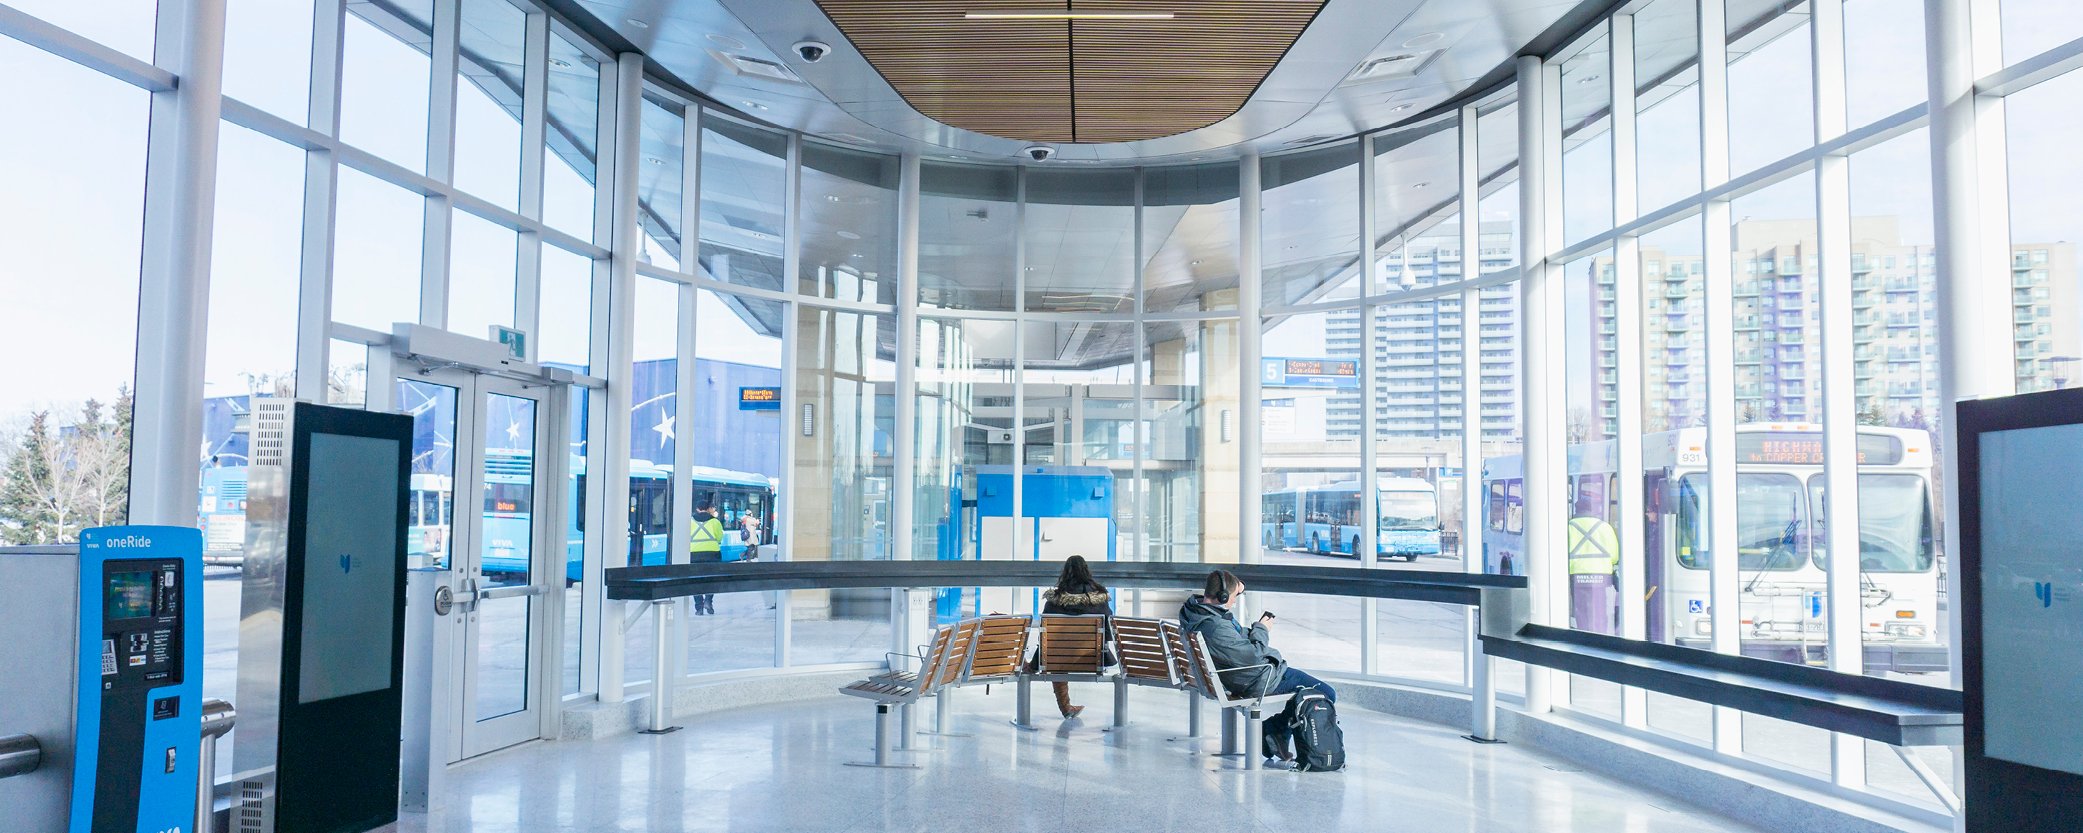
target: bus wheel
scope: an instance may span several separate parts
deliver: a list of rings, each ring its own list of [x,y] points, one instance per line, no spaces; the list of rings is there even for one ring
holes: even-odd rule
[[[1403,556],[1404,561],[1408,563],[1414,563],[1417,559],[1417,555],[1413,553]]]

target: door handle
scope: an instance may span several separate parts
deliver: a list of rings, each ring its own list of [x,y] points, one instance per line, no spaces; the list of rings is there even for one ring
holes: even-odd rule
[[[505,598],[540,596],[545,592],[545,588],[539,585],[530,584],[485,588],[476,592],[476,598],[483,600],[491,600]]]
[[[455,594],[454,603],[464,613],[474,613],[481,595],[476,577],[470,576],[462,580],[462,589]]]

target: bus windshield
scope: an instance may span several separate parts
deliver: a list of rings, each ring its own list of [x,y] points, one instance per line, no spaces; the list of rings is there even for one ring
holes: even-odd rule
[[[1801,481],[1789,474],[1741,473],[1737,474],[1737,538],[1739,571],[1789,571],[1799,569],[1806,559],[1802,549],[1807,515]],[[1706,545],[1708,538],[1702,499],[1709,486],[1706,474],[1688,474],[1682,479],[1678,503],[1679,561],[1685,568],[1706,569],[1712,565]]]
[[[1388,530],[1433,530],[1439,527],[1434,501],[1430,494],[1414,492],[1383,492],[1379,495],[1380,509],[1379,529]]]
[[[1860,571],[1909,573],[1929,570],[1936,560],[1928,495],[1921,476],[1906,474],[1859,474],[1858,481]],[[1822,475],[1814,475],[1809,480],[1812,510],[1817,520],[1814,558],[1819,567],[1827,569],[1826,537],[1824,533],[1826,517],[1825,492]]]

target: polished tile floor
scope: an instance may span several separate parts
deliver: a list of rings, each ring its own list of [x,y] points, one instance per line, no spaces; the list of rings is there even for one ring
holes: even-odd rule
[[[1169,692],[1135,690],[1135,725],[1127,733],[1103,733],[1111,704],[1106,688],[1085,685],[1076,697],[1090,707],[1080,721],[1056,720],[1044,685],[1035,688],[1040,731],[1021,732],[1008,725],[1015,699],[1006,687],[958,691],[953,729],[970,737],[933,738],[943,749],[903,756],[924,766],[916,770],[855,768],[840,763],[870,758],[872,706],[843,697],[738,710],[700,718],[674,734],[531,744],[486,756],[452,770],[445,795],[431,815],[408,815],[393,829],[399,833],[547,833],[566,831],[1165,831],[1483,831],[1487,833],[1594,831],[1657,833],[1752,830],[1668,797],[1635,789],[1518,745],[1480,746],[1460,739],[1454,729],[1351,708],[1341,715],[1352,766],[1340,774],[1216,771],[1229,762],[1167,738],[1185,729],[1184,699]]]

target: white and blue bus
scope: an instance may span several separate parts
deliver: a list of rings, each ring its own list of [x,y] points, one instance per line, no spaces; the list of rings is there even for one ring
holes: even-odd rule
[[[1803,423],[1756,423],[1736,427],[1736,562],[1741,591],[1737,601],[1742,651],[1747,655],[1814,664],[1826,659],[1827,563],[1823,490],[1823,440],[1820,426]],[[1858,530],[1864,663],[1868,671],[1931,672],[1948,668],[1947,648],[1939,641],[1939,554],[1931,476],[1936,458],[1929,431],[1861,425],[1857,430]],[[1619,518],[1617,455],[1611,441],[1569,447],[1564,510],[1568,517],[1599,516],[1616,526],[1625,547],[1644,550],[1645,635],[1649,640],[1708,648],[1712,639],[1706,429],[1696,427],[1643,435],[1643,521],[1628,524]],[[1486,572],[1526,574],[1523,461],[1516,455],[1485,460],[1483,476],[1488,506],[1483,542]]]
[[[1363,496],[1358,480],[1323,485],[1292,488],[1266,493],[1262,499],[1262,545],[1268,549],[1298,549],[1313,553],[1357,557],[1366,517],[1362,510]],[[1422,479],[1405,477],[1380,477],[1374,521],[1377,525],[1377,559],[1401,558],[1412,563],[1420,556],[1441,554],[1441,531],[1436,490],[1432,483]]]

